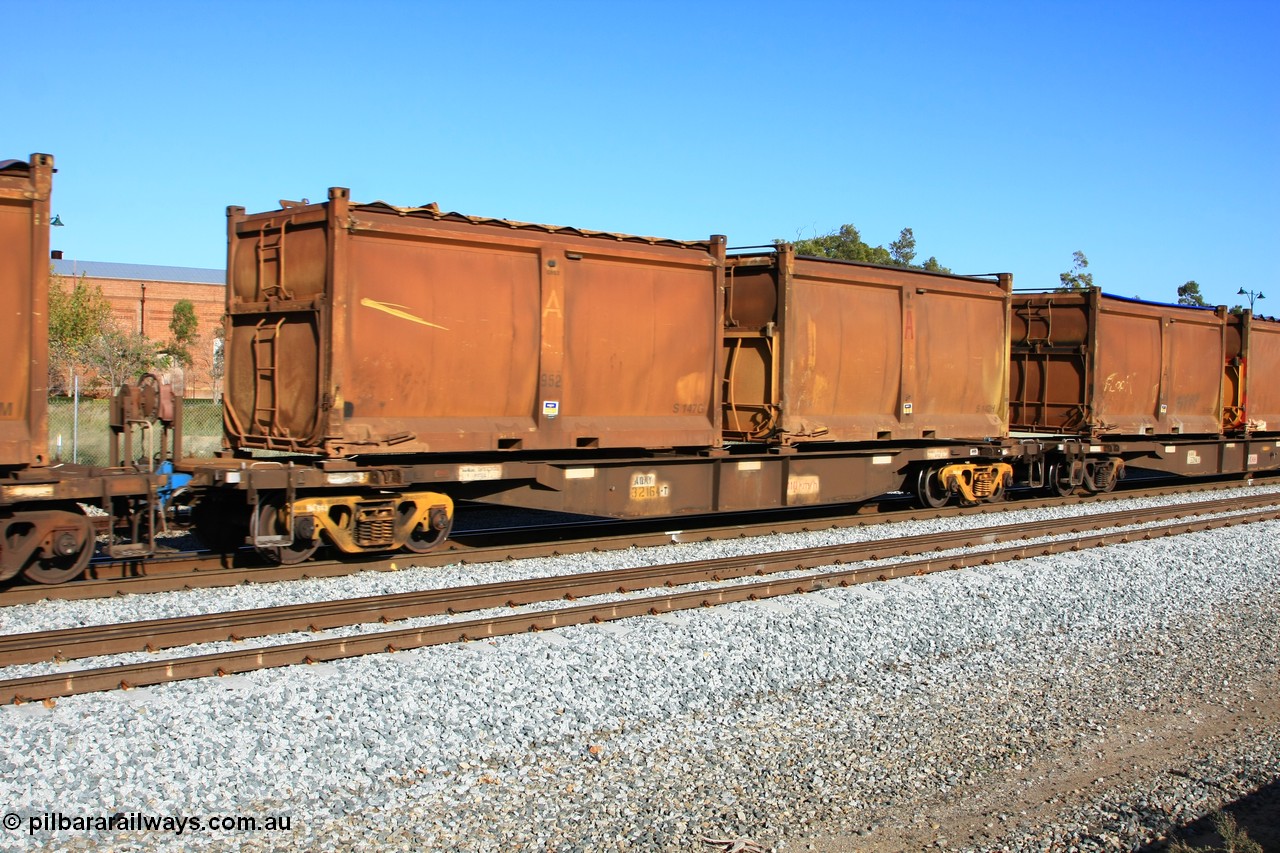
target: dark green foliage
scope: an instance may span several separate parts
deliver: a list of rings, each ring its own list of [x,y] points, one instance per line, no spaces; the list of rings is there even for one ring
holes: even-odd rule
[[[931,257],[922,264],[912,263],[916,255],[916,243],[912,228],[903,228],[897,240],[893,241],[888,248],[881,245],[873,246],[863,240],[857,227],[851,224],[847,224],[828,234],[795,241],[794,246],[797,254],[809,256],[926,270],[935,272],[950,273],[951,269],[941,266],[935,257]]]
[[[1093,287],[1093,274],[1085,272],[1089,264],[1088,259],[1082,251],[1076,251],[1073,255],[1073,265],[1071,270],[1060,274],[1061,287],[1057,288],[1059,292],[1083,291]]]
[[[1198,283],[1194,280],[1190,280],[1178,288],[1177,293],[1178,297],[1177,304],[1195,306],[1207,306],[1207,303],[1201,294]]]
[[[194,305],[190,300],[182,299],[175,304],[169,326],[171,339],[161,350],[164,355],[185,367],[190,367],[193,361],[191,351],[197,337],[198,321],[196,317]]]

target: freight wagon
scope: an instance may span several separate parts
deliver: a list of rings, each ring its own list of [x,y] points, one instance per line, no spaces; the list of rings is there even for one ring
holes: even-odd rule
[[[1276,410],[1275,368],[1280,366],[1280,326],[1250,317],[1230,315],[1224,307],[1214,309],[1162,304],[1111,296],[1093,288],[1075,293],[1015,294],[1012,307],[1010,422],[1014,432],[1039,439],[1044,447],[1026,477],[1063,493],[1081,485],[1095,491],[1108,491],[1128,466],[1187,476],[1267,470],[1280,464],[1275,442],[1264,432],[1268,412]],[[1256,392],[1256,409],[1246,399]]]
[[[251,215],[229,208],[225,459],[192,467],[196,485],[210,490],[197,517],[205,536],[215,538],[229,516],[247,518],[247,527],[222,536],[228,543],[245,537],[273,560],[301,561],[326,541],[347,552],[430,548],[446,536],[458,498],[598,515],[640,517],[857,501],[907,487],[937,504],[956,492],[971,500],[997,499],[1013,475],[1005,442],[1009,277],[971,278],[797,257],[790,248],[728,257],[723,236],[687,242],[475,217],[423,207],[351,203],[346,189],[334,188],[325,202]],[[262,457],[262,451],[308,454],[315,464]]]
[[[93,505],[102,511],[103,530],[112,538],[107,548],[118,557],[140,557],[153,553],[156,516],[155,492],[163,485],[163,477],[128,466],[106,469],[63,464],[49,456],[47,404],[50,203],[55,160],[47,154],[34,154],[26,161],[0,160],[0,310],[4,325],[0,343],[0,507],[0,582],[19,576],[33,582],[58,583],[81,575],[94,553],[96,530],[83,507]],[[124,433],[123,408],[117,405],[115,421]],[[121,398],[137,403],[137,391]]]
[[[1100,293],[1013,295],[1011,275],[959,276],[799,256],[785,243],[766,251],[727,250],[724,237],[678,241],[445,213],[434,205],[410,208],[351,203],[346,189],[333,189],[323,204],[289,203],[260,215],[228,208],[227,362],[224,449],[215,459],[181,459],[194,526],[207,545],[227,552],[249,545],[273,562],[298,563],[325,545],[347,554],[430,550],[448,537],[458,499],[616,517],[651,517],[860,502],[891,492],[911,492],[923,506],[1002,500],[1010,487],[1107,492],[1130,466],[1184,475],[1243,474],[1280,468],[1274,439],[1280,419],[1280,324],[1253,317],[1105,297]],[[152,459],[132,463],[132,427],[160,428],[159,452],[180,456],[180,410],[152,377],[122,390],[112,404],[112,469],[66,465],[47,456],[46,413],[49,206],[53,158],[35,154],[29,161],[0,162],[0,307],[10,320],[0,354],[13,368],[0,376],[0,580],[64,581],[86,570],[98,531],[108,534],[107,553],[140,562],[153,553],[165,480]]]

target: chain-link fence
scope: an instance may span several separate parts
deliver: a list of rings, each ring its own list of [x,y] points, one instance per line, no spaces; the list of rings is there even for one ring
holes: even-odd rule
[[[106,466],[110,464],[110,399],[81,398],[78,403],[71,397],[54,397],[49,400],[48,418],[49,428],[49,452],[55,459],[87,465]],[[202,399],[183,400],[183,456],[208,457],[221,448],[223,417],[221,401]],[[131,441],[134,458],[145,458],[149,451],[148,438],[142,429],[136,427]],[[159,433],[157,429],[151,439],[150,452],[158,452]]]

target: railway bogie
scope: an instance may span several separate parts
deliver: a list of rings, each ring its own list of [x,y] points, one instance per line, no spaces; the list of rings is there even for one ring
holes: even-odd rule
[[[222,459],[218,460],[185,460],[181,469],[189,477],[196,496],[191,519],[198,536],[216,550],[229,551],[247,544],[273,563],[295,563],[307,559],[321,547],[331,546],[340,553],[354,555],[405,550],[422,554],[443,542],[452,528],[454,513],[453,498],[440,492],[404,485],[430,478],[450,468],[389,464],[361,467],[343,461]]]

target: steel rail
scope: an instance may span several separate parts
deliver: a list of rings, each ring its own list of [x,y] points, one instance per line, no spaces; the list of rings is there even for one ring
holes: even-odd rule
[[[1199,493],[1240,487],[1244,482],[1197,483],[1184,487],[1159,486],[1090,496],[1077,495],[927,511],[917,508],[863,514],[859,512],[786,521],[774,519],[760,522],[670,529],[690,521],[682,518],[662,519],[667,530],[542,541],[472,546],[454,540],[448,549],[426,554],[397,554],[381,558],[355,561],[319,560],[291,566],[228,566],[219,555],[123,564],[114,569],[121,574],[49,586],[16,586],[0,591],[0,607],[50,600],[83,600],[131,594],[345,576],[362,571],[394,571],[411,567],[429,567],[609,550],[838,528],[944,517],[996,515],[1010,511],[1056,506],[1088,505],[1123,499]],[[530,536],[547,528],[532,528]],[[568,532],[563,526],[555,526],[556,531]]]
[[[1013,560],[1280,518],[1280,508],[1272,507],[1229,516],[1121,531],[1102,532],[1037,544],[1022,543],[1000,549],[921,559],[892,564],[832,570],[799,578],[756,581],[706,590],[641,597],[619,602],[570,606],[547,611],[464,621],[419,628],[397,629],[349,637],[332,638],[143,663],[81,670],[0,681],[0,703],[24,702],[119,688],[125,688],[302,663],[307,663],[582,624],[784,595]],[[776,572],[794,569],[794,552],[753,557],[760,572]]]
[[[575,598],[654,587],[727,580],[761,573],[757,556],[733,557],[565,575],[213,613],[192,616],[88,626],[42,632],[0,635],[0,666],[116,654],[303,631],[311,632],[363,623],[384,622],[501,607],[511,607],[563,598]],[[1145,523],[1280,504],[1280,493],[1203,502],[1183,507],[1161,507],[932,534],[775,552],[770,559],[793,570],[911,555],[1060,534],[1065,524],[1074,532]]]

